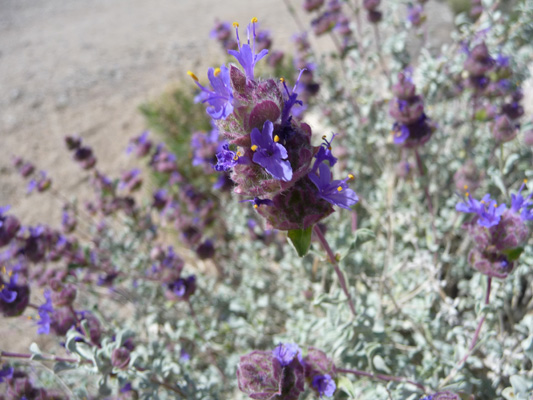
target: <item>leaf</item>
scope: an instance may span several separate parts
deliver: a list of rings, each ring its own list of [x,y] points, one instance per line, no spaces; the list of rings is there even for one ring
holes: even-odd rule
[[[518,375],[514,375],[510,377],[510,382],[513,388],[514,393],[517,398],[520,399],[526,399],[527,397],[528,392],[531,386],[531,382],[530,382],[524,378]]]
[[[356,397],[355,388],[354,390],[353,384],[348,378],[344,376],[341,376],[337,378],[337,389],[341,390],[348,395],[351,399],[355,399]]]
[[[34,354],[40,354],[42,353],[37,343],[33,342],[29,347],[30,352],[32,352]]]
[[[311,241],[312,230],[312,226],[308,228],[301,230],[288,230],[288,237],[290,241],[300,257],[305,256],[308,252]]]
[[[68,363],[63,361],[58,361],[60,362],[55,363],[53,367],[53,369],[54,373],[58,373],[62,371],[69,370],[73,369],[77,367],[77,365],[72,363]]]
[[[508,261],[512,262],[518,259],[524,250],[524,248],[522,247],[517,247],[517,248],[505,250],[502,250],[502,254],[503,252],[507,257]]]

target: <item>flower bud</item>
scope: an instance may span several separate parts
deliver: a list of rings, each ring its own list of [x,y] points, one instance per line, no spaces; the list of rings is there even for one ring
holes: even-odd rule
[[[495,121],[492,128],[493,137],[497,142],[502,143],[510,141],[516,137],[518,129],[516,125],[511,120],[508,116],[504,115],[500,115]]]
[[[115,348],[112,352],[111,357],[111,362],[114,367],[121,369],[127,369],[130,362],[130,350],[125,347],[121,347],[116,349]]]
[[[68,307],[59,307],[61,308],[54,309],[51,316],[50,328],[56,335],[61,336],[65,335],[72,326],[76,324],[77,320],[76,316],[72,309]]]

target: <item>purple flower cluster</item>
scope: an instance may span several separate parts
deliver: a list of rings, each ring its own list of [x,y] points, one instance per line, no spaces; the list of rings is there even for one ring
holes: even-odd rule
[[[533,220],[533,193],[524,198],[521,193],[524,188],[525,182],[517,194],[513,194],[510,208],[505,204],[498,205],[496,201],[491,199],[489,194],[485,195],[480,201],[472,198],[467,191],[465,200],[457,204],[456,211],[475,214],[475,218],[464,226],[473,240],[475,245],[469,254],[469,262],[479,271],[489,276],[504,279],[514,270],[515,263],[523,250],[521,246],[527,241],[530,233],[526,223]]]
[[[295,343],[281,343],[272,351],[254,351],[240,358],[237,373],[239,389],[254,399],[263,399],[296,400],[304,390],[306,381],[311,389],[320,397],[332,397],[336,389],[335,379],[336,375],[336,369],[334,363],[325,353],[317,349],[310,347],[307,356],[303,357],[301,349]]]
[[[465,48],[467,55],[464,65],[464,69],[467,75],[467,84],[474,92],[477,119],[492,120],[492,134],[497,143],[502,143],[514,140],[520,127],[519,120],[524,114],[524,110],[520,103],[523,97],[523,93],[517,83],[513,82],[513,72],[511,68],[511,58],[502,54],[492,57],[485,42],[481,42],[471,49]]]
[[[324,146],[315,147],[311,146],[311,131],[308,125],[296,121],[293,117],[293,109],[303,105],[297,94],[298,82],[291,91],[283,78],[279,84],[271,79],[264,81],[255,80],[254,69],[257,62],[267,54],[267,49],[256,54],[256,38],[255,25],[257,21],[254,17],[248,28],[248,43],[240,45],[238,33],[239,50],[230,52],[242,66],[244,73],[234,65],[220,67],[217,76],[221,76],[223,70],[228,71],[223,90],[217,98],[218,109],[226,111],[213,116],[212,110],[214,106],[209,97],[202,98],[212,106],[206,110],[215,121],[219,131],[228,141],[217,155],[216,171],[231,171],[231,178],[236,185],[235,193],[260,200],[254,202],[259,213],[276,229],[287,230],[308,228],[332,212],[331,204],[347,208],[357,203],[357,196],[347,185],[348,178],[342,181],[332,180],[330,167],[334,164],[318,166],[323,161]],[[210,81],[215,74],[210,70]],[[207,91],[198,83],[203,92]]]
[[[424,111],[424,105],[422,97],[416,94],[416,87],[412,81],[410,70],[406,69],[405,71],[398,74],[398,82],[392,86],[392,91],[395,96],[390,102],[389,113],[396,121],[393,125],[391,133],[393,134],[394,144],[408,148],[415,148],[427,142],[436,128],[435,124],[428,118]]]

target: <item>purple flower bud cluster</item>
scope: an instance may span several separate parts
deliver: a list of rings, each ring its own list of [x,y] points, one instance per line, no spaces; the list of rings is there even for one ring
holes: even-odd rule
[[[326,354],[320,350],[310,347],[307,356],[303,358],[301,349],[295,343],[281,343],[272,351],[254,351],[240,358],[237,371],[237,376],[239,389],[254,399],[297,400],[305,388],[305,382],[320,397],[332,397],[336,389],[335,379],[336,375],[336,369],[332,360],[328,358]]]
[[[456,210],[462,212],[475,214],[475,218],[464,226],[474,243],[474,247],[469,254],[469,262],[476,269],[489,276],[504,279],[511,273],[522,251],[522,247],[529,237],[530,233],[526,223],[533,220],[533,203],[532,199],[533,193],[524,198],[521,193],[525,186],[525,182],[517,194],[513,194],[510,208],[505,204],[498,205],[488,194],[479,201],[471,197],[467,191],[465,201],[457,203]]]
[[[8,400],[19,400],[23,399],[30,400],[65,400],[67,399],[61,391],[36,387],[34,381],[24,372],[4,364],[0,370],[0,383],[5,383],[5,392],[0,397],[0,398]]]
[[[248,27],[248,43],[240,46],[238,51],[229,51],[243,67],[244,72],[234,65],[209,70],[208,74],[213,90],[207,89],[200,84],[193,73],[189,72],[204,94],[203,101],[208,103],[207,112],[214,119],[220,134],[229,141],[217,155],[216,171],[231,171],[231,178],[236,185],[235,193],[262,201],[254,201],[254,206],[273,228],[284,230],[306,229],[334,211],[330,204],[348,208],[357,202],[357,196],[347,185],[348,178],[342,181],[332,180],[330,169],[336,160],[331,154],[329,142],[317,147],[311,146],[311,130],[307,124],[295,120],[292,115],[293,107],[303,105],[297,94],[298,82],[291,91],[282,78],[280,84],[271,79],[264,81],[254,79],[255,64],[266,55],[266,49],[256,54],[255,45],[255,17]],[[234,24],[238,40],[238,24]],[[320,164],[328,160],[329,166]]]
[[[408,148],[415,148],[422,145],[428,141],[435,130],[437,126],[427,116],[424,111],[424,103],[422,97],[416,94],[416,88],[412,80],[410,69],[406,70],[398,74],[398,82],[392,86],[392,91],[395,97],[390,101],[389,108],[389,113],[396,121],[393,125],[391,133],[395,144],[401,146]]]
[[[485,41],[474,46],[471,50],[465,49],[468,55],[464,65],[464,70],[468,76],[467,85],[473,89],[477,106],[476,114],[479,119],[488,120],[493,120],[492,127],[492,133],[496,143],[502,143],[514,140],[520,127],[519,120],[524,114],[524,110],[520,103],[523,97],[522,91],[512,80],[513,74],[510,64],[511,58],[498,53],[496,58],[491,56]]]
[[[68,136],[64,138],[67,149],[73,152],[73,158],[83,169],[88,170],[94,167],[97,161],[95,156],[94,156],[92,148],[87,146],[83,146],[82,139],[78,137]]]
[[[456,189],[460,194],[466,190],[468,190],[474,193],[481,183],[484,178],[484,173],[480,172],[476,166],[473,160],[469,159],[455,172],[454,177],[454,181]]]
[[[15,157],[13,160],[13,165],[19,173],[23,178],[28,178],[32,177],[29,182],[27,186],[27,193],[29,194],[35,190],[39,192],[44,192],[48,190],[52,186],[52,181],[45,171],[41,171],[35,177],[34,170],[35,172],[35,167],[32,163],[24,161],[21,157]]]
[[[367,13],[367,19],[370,23],[375,24],[379,23],[382,19],[383,16],[381,11],[377,10],[381,2],[381,0],[363,0],[363,7],[366,9]]]

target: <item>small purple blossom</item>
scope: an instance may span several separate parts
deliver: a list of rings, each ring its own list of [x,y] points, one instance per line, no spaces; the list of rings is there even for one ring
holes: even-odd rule
[[[312,384],[313,388],[318,391],[320,397],[324,396],[327,397],[332,397],[336,389],[336,385],[335,382],[329,374],[323,375],[317,375],[313,377]]]
[[[332,204],[347,209],[356,204],[359,200],[355,192],[349,188],[346,182],[351,179],[351,176],[343,180],[331,180],[332,176],[329,168],[325,163],[321,163],[318,167],[319,175],[311,171],[308,175],[310,179],[318,189],[318,196]]]
[[[333,134],[332,138],[328,141],[324,135],[323,138],[323,142],[315,156],[316,159],[311,170],[312,172],[316,173],[318,167],[322,162],[327,160],[331,168],[336,164],[337,160],[333,155],[331,151],[332,147],[331,144],[333,140],[338,134]]]
[[[39,327],[37,331],[38,334],[49,334],[50,332],[51,314],[53,313],[54,309],[52,305],[51,295],[50,290],[45,290],[44,295],[46,302],[38,308],[39,319],[37,323]]]
[[[301,364],[302,360],[301,350],[297,344],[293,343],[280,343],[272,352],[272,356],[276,358],[280,363],[282,367],[289,365],[296,356]]]
[[[213,90],[210,90],[199,83],[197,78],[190,70],[188,73],[195,81],[197,85],[202,91],[199,96],[198,99],[204,103],[207,102],[210,106],[206,110],[209,115],[214,119],[226,119],[233,111],[233,91],[230,80],[229,70],[224,64],[219,68],[209,68],[208,73],[208,78]]]
[[[273,126],[272,122],[267,120],[264,124],[262,132],[255,128],[251,132],[252,149],[254,152],[252,160],[263,167],[270,174],[276,179],[289,182],[292,178],[293,173],[291,165],[287,159],[288,155],[287,151],[283,145],[278,142],[280,138],[272,137],[273,131]]]
[[[229,144],[224,144],[221,150],[216,155],[217,159],[217,163],[214,167],[215,170],[220,172],[229,170],[235,166],[244,162],[244,159],[240,159],[242,154],[239,151],[235,152],[229,149]]]
[[[14,369],[13,367],[10,367],[6,365],[0,371],[0,383],[4,382],[5,379],[9,379],[13,377]]]
[[[467,195],[465,201],[461,202],[456,205],[456,210],[460,212],[477,214],[478,218],[477,223],[481,226],[488,228],[497,225],[500,221],[501,216],[506,209],[506,205],[502,204],[498,206],[496,201],[490,199],[490,194],[486,194],[481,201],[472,198],[471,196]]]
[[[254,80],[254,70],[256,63],[268,54],[268,50],[266,49],[261,50],[257,55],[255,52],[255,43],[257,35],[256,34],[255,25],[257,21],[257,18],[253,18],[251,23],[247,26],[247,33],[248,43],[241,46],[238,30],[238,24],[234,23],[238,45],[238,50],[228,50],[228,53],[236,58],[243,68],[245,72],[246,76],[249,80]]]
[[[516,213],[520,213],[522,220],[526,221],[527,220],[533,220],[533,208],[528,208],[533,206],[533,201],[531,201],[533,196],[533,192],[529,194],[529,196],[525,198],[520,194],[528,181],[524,181],[516,195],[514,194],[511,195],[511,210]]]
[[[253,198],[255,199],[249,199],[240,201],[240,203],[246,202],[250,202],[253,203],[254,208],[256,209],[260,207],[262,205],[272,206],[274,204],[272,200],[268,199],[261,199],[257,197]]]

